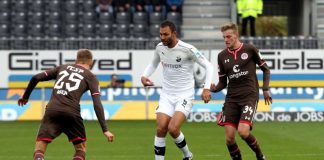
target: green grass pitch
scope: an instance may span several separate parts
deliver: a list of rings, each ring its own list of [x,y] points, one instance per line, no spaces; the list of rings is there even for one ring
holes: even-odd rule
[[[288,123],[270,122],[264,122],[262,123],[255,123],[253,133],[257,137],[268,160],[324,160],[324,123],[298,123],[292,122]],[[87,160],[153,160],[153,139],[155,131],[155,121],[109,121],[108,123],[111,130],[115,135],[115,141],[112,143],[108,143],[102,134],[98,123],[94,121],[85,123],[87,134]],[[182,130],[185,135],[190,148],[194,155],[194,160],[229,160],[230,158],[224,143],[224,135],[223,128],[219,127],[214,123],[184,123]],[[32,159],[35,136],[40,122],[26,121],[18,122],[0,122],[0,159],[7,160],[28,160]],[[73,149],[72,144],[68,142],[65,135],[62,135],[49,145],[46,155],[46,160],[67,160],[72,159]],[[171,138],[168,134],[167,143],[166,160],[180,160],[182,157],[180,152],[173,143]],[[251,160],[255,159],[253,153],[241,139],[237,138],[244,160]]]

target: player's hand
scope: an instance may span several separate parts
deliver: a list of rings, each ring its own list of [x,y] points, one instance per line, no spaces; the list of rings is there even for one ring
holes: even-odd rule
[[[211,93],[209,89],[203,89],[202,95],[201,96],[204,101],[204,103],[208,103],[211,99]]]
[[[270,92],[268,91],[263,91],[264,98],[266,106],[267,105],[273,104],[272,103],[272,99],[270,95]]]
[[[154,84],[151,80],[143,76],[142,75],[141,80],[142,84],[145,86],[153,86]]]
[[[21,106],[25,105],[28,101],[28,99],[26,99],[20,98],[18,101],[18,105]]]
[[[107,138],[109,142],[113,142],[114,138],[114,136],[111,132],[107,131],[105,132],[104,133],[105,137]]]
[[[212,92],[216,92],[216,84],[212,83],[210,87],[210,91]]]

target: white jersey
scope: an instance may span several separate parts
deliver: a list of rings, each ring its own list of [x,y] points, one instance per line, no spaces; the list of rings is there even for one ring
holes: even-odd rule
[[[163,68],[162,90],[162,94],[166,94],[171,95],[193,97],[194,95],[194,63],[196,62],[202,66],[206,69],[206,73],[205,88],[209,89],[211,84],[213,71],[213,67],[210,63],[195,47],[180,40],[179,40],[175,47],[171,48],[162,44],[162,42],[157,45],[152,63],[148,65],[143,74],[144,77],[149,77],[156,69],[160,62]]]

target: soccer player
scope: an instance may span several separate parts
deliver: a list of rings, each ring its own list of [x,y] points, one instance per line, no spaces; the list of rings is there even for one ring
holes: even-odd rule
[[[191,160],[193,156],[189,149],[184,136],[180,129],[190,112],[192,107],[192,103],[194,96],[194,79],[193,66],[195,61],[206,69],[206,76],[204,88],[202,94],[202,98],[206,104],[209,102],[211,98],[210,87],[212,79],[213,67],[211,63],[193,46],[182,41],[177,38],[176,26],[171,21],[163,21],[160,26],[160,36],[161,42],[156,47],[153,60],[145,69],[141,79],[143,86],[152,86],[153,82],[148,78],[156,69],[159,63],[161,63],[163,70],[162,90],[158,106],[156,109],[156,134],[154,142],[155,150],[155,160],[164,160],[166,144],[165,138],[168,131],[177,146],[183,153],[183,160]]]
[[[38,82],[56,79],[55,85],[53,89],[51,98],[46,107],[45,114],[41,122],[37,137],[34,154],[34,160],[44,160],[44,155],[48,144],[62,133],[66,134],[70,142],[73,143],[75,150],[73,160],[85,160],[86,144],[86,135],[83,120],[80,114],[80,99],[84,92],[90,90],[92,96],[95,112],[102,129],[104,135],[110,142],[113,141],[114,136],[108,129],[105,123],[104,111],[101,103],[100,96],[99,83],[94,74],[90,70],[93,63],[92,54],[88,49],[82,49],[77,52],[76,64],[62,65],[50,70],[34,75],[30,81],[24,95],[18,101],[18,105],[22,106],[26,104],[33,89],[34,89]]]
[[[229,23],[222,26],[221,29],[225,43],[227,48],[220,52],[218,56],[219,76],[219,81],[218,85],[212,84],[211,89],[212,92],[218,92],[225,88],[228,84],[228,88],[222,112],[218,119],[218,123],[220,126],[224,126],[227,147],[233,160],[242,160],[240,150],[235,140],[235,136],[237,132],[240,136],[249,146],[255,153],[257,160],[264,160],[265,157],[261,150],[256,138],[251,133],[253,117],[256,111],[259,98],[259,87],[256,75],[256,64],[260,67],[263,72],[263,93],[266,105],[270,105],[272,102],[269,91],[270,71],[265,61],[258,50],[251,44],[240,43],[237,24]]]

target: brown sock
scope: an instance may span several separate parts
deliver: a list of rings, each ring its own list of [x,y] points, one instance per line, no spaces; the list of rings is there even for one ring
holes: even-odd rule
[[[235,143],[230,145],[228,143],[227,146],[229,153],[230,151],[230,155],[232,159],[233,160],[242,160],[240,150],[237,144]]]
[[[246,138],[244,139],[245,141],[249,146],[255,153],[257,157],[262,157],[263,155],[262,153],[259,145],[256,138],[251,134]]]

